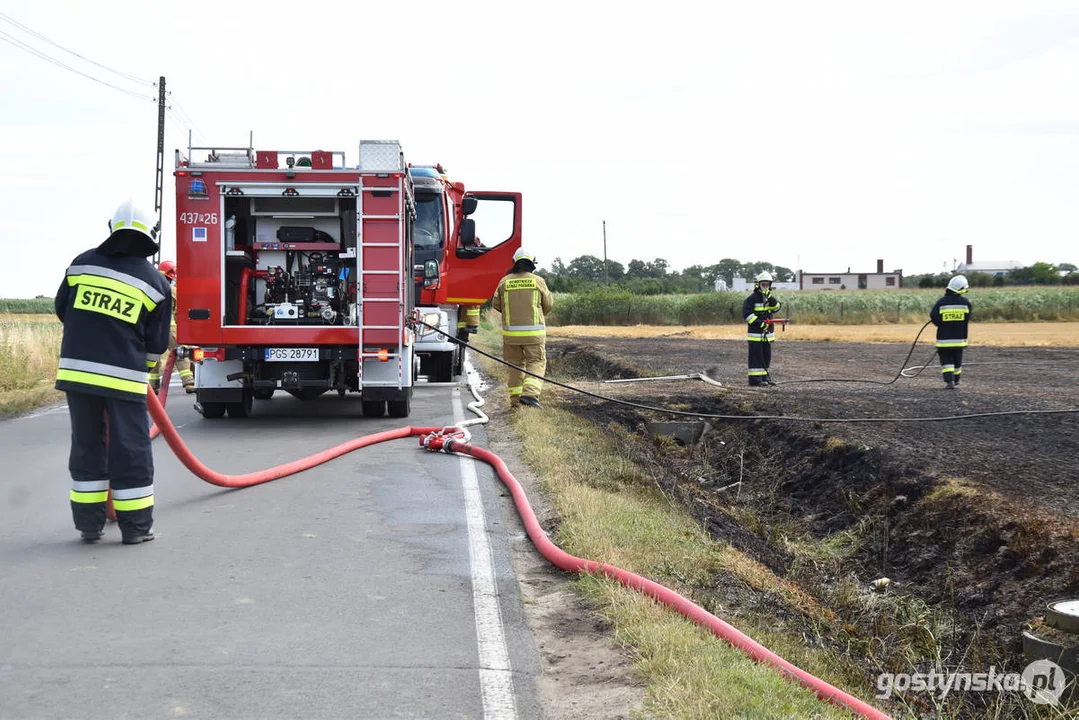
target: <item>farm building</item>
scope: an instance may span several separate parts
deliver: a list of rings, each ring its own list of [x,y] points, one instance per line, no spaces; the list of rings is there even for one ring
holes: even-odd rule
[[[819,273],[799,272],[799,290],[830,290],[853,289],[888,290],[902,288],[902,269],[884,273],[884,259],[877,259],[877,272],[869,273],[852,273],[849,268],[844,272]]]
[[[973,245],[966,245],[966,262],[958,264],[954,272],[959,273],[981,273],[998,277],[1002,277],[1006,275],[1011,271],[1021,268],[1023,265],[1016,261],[991,261],[973,262]]]

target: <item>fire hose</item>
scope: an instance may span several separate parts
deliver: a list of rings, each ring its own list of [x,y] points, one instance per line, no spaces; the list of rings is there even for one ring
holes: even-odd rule
[[[820,699],[848,709],[857,715],[874,720],[890,720],[888,715],[788,662],[727,623],[673,590],[634,573],[608,564],[576,557],[562,550],[549,539],[539,522],[522,487],[498,455],[467,443],[469,434],[464,426],[478,421],[467,421],[452,427],[422,427],[408,426],[363,436],[300,459],[264,470],[238,475],[223,474],[209,468],[198,460],[183,441],[167,415],[164,405],[175,356],[175,351],[169,355],[164,374],[161,398],[148,387],[147,397],[149,412],[154,421],[151,437],[158,431],[183,465],[203,481],[220,487],[244,488],[282,478],[311,468],[356,450],[390,440],[418,436],[420,446],[432,452],[457,453],[483,461],[492,466],[501,481],[510,491],[530,540],[543,557],[560,569],[568,572],[596,574],[612,579],[671,608],[746,654],[755,661],[767,665],[812,690]],[[478,407],[484,403],[470,383],[476,402],[469,405],[471,410],[485,419]]]

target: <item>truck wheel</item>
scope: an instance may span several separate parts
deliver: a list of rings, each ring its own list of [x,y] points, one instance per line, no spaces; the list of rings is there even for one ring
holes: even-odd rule
[[[386,403],[383,401],[361,401],[362,410],[364,417],[376,417],[380,418],[385,415],[386,407]]]
[[[393,418],[404,418],[410,416],[410,409],[411,393],[407,393],[403,399],[388,401],[389,416]]]
[[[253,412],[253,402],[254,396],[251,391],[245,390],[242,402],[230,403],[227,404],[227,411],[230,418],[245,418],[251,416]]]
[[[225,414],[226,410],[226,404],[219,402],[202,402],[198,404],[203,418],[214,419],[222,418]]]
[[[431,371],[430,375],[432,382],[451,382],[453,379],[454,363],[454,354],[451,352],[441,352],[431,354]]]

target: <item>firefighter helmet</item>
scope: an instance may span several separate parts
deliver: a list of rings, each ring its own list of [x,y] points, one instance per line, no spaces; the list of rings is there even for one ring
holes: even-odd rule
[[[175,262],[170,260],[164,260],[159,264],[158,269],[168,280],[173,281],[176,279],[177,272]]]
[[[158,236],[158,227],[151,214],[143,210],[129,199],[118,207],[109,222],[110,237],[97,249],[107,255],[120,254],[147,257],[159,252]]]
[[[947,287],[947,289],[957,294],[962,294],[966,293],[970,285],[964,275],[956,275],[949,280]]]
[[[758,284],[762,282],[773,282],[773,276],[767,271],[763,271],[759,273],[755,279],[755,283]]]
[[[523,248],[519,248],[513,255],[514,264],[522,260],[526,260],[530,262],[534,265],[536,264],[535,257]]]

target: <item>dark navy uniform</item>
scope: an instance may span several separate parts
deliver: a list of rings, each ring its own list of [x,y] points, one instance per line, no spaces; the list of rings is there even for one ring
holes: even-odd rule
[[[930,319],[937,328],[936,345],[941,364],[942,375],[947,387],[953,387],[959,384],[962,371],[962,362],[963,350],[968,346],[968,325],[971,314],[972,306],[969,300],[961,294],[954,291],[949,287],[944,296],[937,301],[930,313]]]
[[[771,345],[775,338],[773,325],[763,322],[772,319],[772,315],[781,305],[770,288],[765,292],[758,283],[743,304],[743,317],[747,323],[748,359],[748,378],[750,386],[773,385],[768,373],[771,357]]]
[[[69,468],[73,482],[70,497],[75,527],[82,532],[85,541],[99,538],[106,521],[106,502],[110,489],[124,543],[153,538],[153,467],[146,400],[148,371],[170,344],[171,295],[167,279],[141,254],[105,254],[110,248],[105,245],[77,256],[68,269],[55,298],[55,310],[64,327],[56,388],[66,392],[73,431]]]

